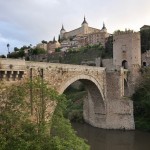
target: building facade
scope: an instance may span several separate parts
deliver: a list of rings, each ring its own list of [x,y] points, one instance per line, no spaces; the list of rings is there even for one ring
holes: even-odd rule
[[[47,51],[48,53],[52,53],[55,52],[56,49],[60,47],[60,43],[58,41],[52,40],[54,41],[49,41],[47,45]]]
[[[119,32],[114,34],[113,37],[113,63],[116,68],[118,68],[122,67],[126,69],[131,70],[136,66],[142,67],[141,66],[141,49],[140,34],[139,32],[127,31],[123,32]]]
[[[39,45],[38,43],[36,47],[38,48],[45,49],[43,50],[47,51],[47,43],[39,43]]]
[[[150,25],[143,25],[140,29],[140,31],[146,30],[150,29]]]
[[[64,48],[64,44],[63,41],[65,41],[65,44],[69,39],[70,43],[70,47],[79,47],[89,45],[99,44],[101,43],[105,48],[105,43],[108,36],[109,36],[109,32],[108,34],[104,22],[103,25],[102,29],[92,28],[94,27],[89,27],[88,23],[87,22],[85,16],[84,19],[81,25],[82,26],[78,28],[68,32],[65,30],[63,25],[62,24],[62,29],[60,31],[60,37],[61,43],[61,47]]]

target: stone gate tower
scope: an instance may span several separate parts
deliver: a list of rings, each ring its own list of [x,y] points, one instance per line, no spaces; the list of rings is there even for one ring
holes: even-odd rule
[[[136,68],[142,67],[141,66],[141,50],[140,37],[140,33],[138,32],[128,31],[124,31],[126,32],[118,32],[114,34],[113,41],[113,63],[116,69],[123,67],[125,69],[129,69],[127,70],[132,71]]]
[[[113,39],[113,64],[117,70],[121,68],[121,67],[124,68],[124,77],[125,75],[122,85],[123,85],[124,93],[127,93],[123,95],[125,96],[129,96],[129,97],[134,93],[136,84],[137,84],[137,79],[138,79],[140,75],[141,61],[141,48],[140,33],[138,32],[134,32],[130,30],[124,32],[120,31],[114,34]],[[127,92],[125,92],[125,91],[129,91]]]

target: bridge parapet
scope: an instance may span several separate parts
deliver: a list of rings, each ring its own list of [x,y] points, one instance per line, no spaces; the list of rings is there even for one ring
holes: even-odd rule
[[[0,58],[0,70],[19,70],[17,71],[21,70],[25,70],[25,60],[19,59],[9,59],[5,58],[7,59],[2,58],[4,59]]]
[[[0,59],[0,80],[13,81],[20,80],[24,77],[26,69],[25,62],[25,60],[17,59],[9,59],[5,58],[7,59]]]
[[[60,88],[67,83],[68,85],[76,79],[77,80],[87,77],[92,80],[94,78],[101,87],[101,88],[104,94],[105,92],[105,85],[106,73],[105,68],[101,67],[84,66],[80,65],[79,65],[59,64],[55,63],[36,62],[26,62],[27,73],[27,77],[29,77],[30,73],[30,69],[32,68],[33,74],[33,76],[38,76],[39,74],[39,70],[43,69],[44,78],[47,82],[48,80],[49,85],[51,85],[59,91],[64,91]]]

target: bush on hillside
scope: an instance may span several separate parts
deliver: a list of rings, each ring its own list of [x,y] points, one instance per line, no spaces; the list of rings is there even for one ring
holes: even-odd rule
[[[143,68],[142,71],[142,80],[139,85],[139,86],[136,90],[136,91],[133,95],[134,107],[135,122],[136,128],[140,128],[141,129],[150,131],[150,68]]]

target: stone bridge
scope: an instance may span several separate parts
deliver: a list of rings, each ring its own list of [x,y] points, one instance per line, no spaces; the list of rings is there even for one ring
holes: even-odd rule
[[[4,83],[10,83],[10,82],[14,83],[31,77],[38,76],[42,70],[43,77],[48,83],[50,85],[54,88],[61,94],[64,92],[67,87],[76,81],[81,81],[85,86],[88,93],[85,99],[84,98],[83,114],[85,121],[95,127],[107,129],[125,129],[130,130],[134,129],[133,105],[132,101],[128,98],[123,96],[125,92],[124,84],[124,80],[125,76],[123,68],[119,71],[106,72],[106,69],[102,67],[97,67],[62,64],[58,64],[41,62],[31,62],[23,60],[17,59],[0,59],[0,80],[7,81]]]

